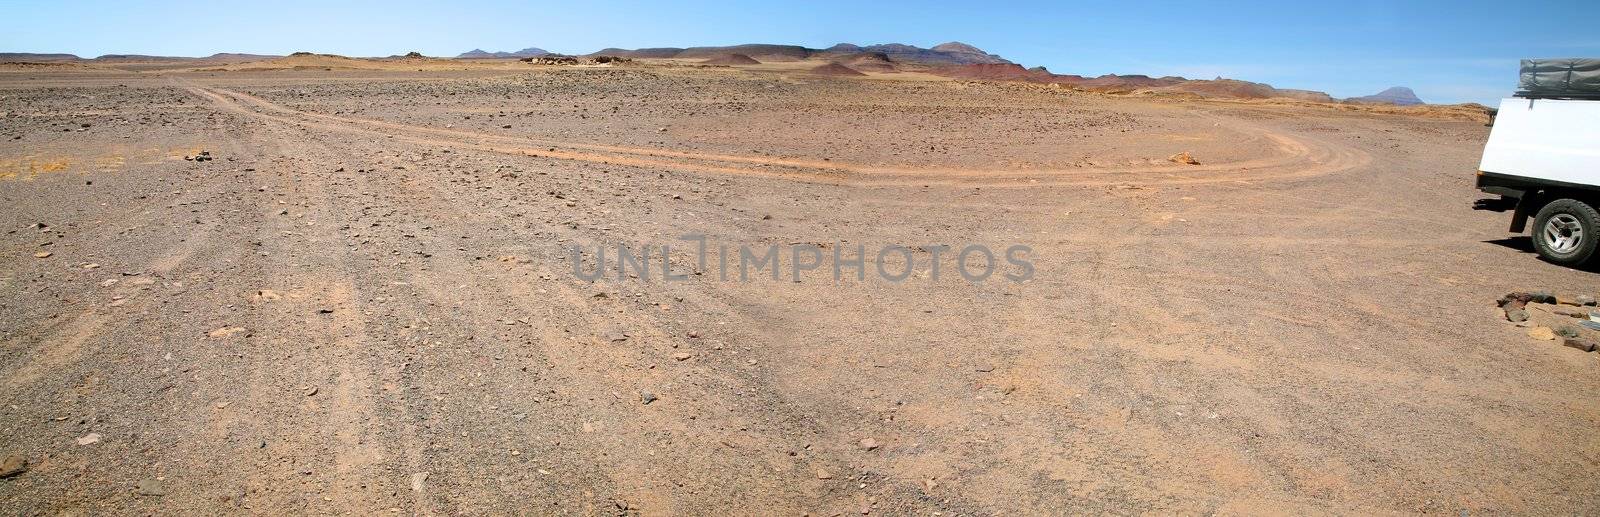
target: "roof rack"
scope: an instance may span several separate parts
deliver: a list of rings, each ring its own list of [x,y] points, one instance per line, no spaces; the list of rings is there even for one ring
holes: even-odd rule
[[[1600,100],[1600,92],[1589,93],[1583,92],[1550,93],[1544,92],[1539,92],[1517,91],[1512,96],[1516,98],[1539,99],[1556,99],[1579,100]]]
[[[1552,59],[1525,59],[1520,62],[1519,82],[1516,97],[1535,99],[1600,99],[1600,58],[1556,58]]]

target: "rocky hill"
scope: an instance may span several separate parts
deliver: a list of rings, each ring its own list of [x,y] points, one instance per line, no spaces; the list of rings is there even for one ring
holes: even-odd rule
[[[1221,78],[1210,80],[1193,80],[1175,76],[1159,77],[1109,74],[1091,78],[1081,76],[1051,73],[1043,67],[1024,68],[1018,64],[970,64],[939,67],[928,71],[934,74],[957,79],[1024,82],[1069,85],[1079,89],[1115,93],[1183,94],[1209,98],[1254,99],[1284,98],[1316,102],[1332,102],[1333,98],[1324,93],[1306,90],[1279,89],[1267,84]]]
[[[457,55],[456,58],[461,59],[490,59],[513,58],[538,57],[552,54],[554,53],[535,47],[530,47],[524,49],[512,52],[508,52],[500,51],[492,52],[476,49]]]
[[[1383,90],[1377,94],[1346,99],[1346,102],[1366,104],[1388,104],[1405,106],[1426,104],[1409,88],[1397,86]]]
[[[73,54],[9,53],[0,53],[0,61],[33,62],[74,62],[92,64],[157,63],[227,64],[275,58],[283,56],[234,53],[219,53],[203,57],[162,56],[133,54],[108,54],[86,59]]]
[[[895,63],[929,66],[938,66],[972,64],[1005,64],[1010,62],[996,55],[987,53],[973,46],[957,42],[950,42],[926,48],[896,43],[863,46],[847,43],[841,43],[825,49],[815,49],[793,45],[751,44],[728,46],[679,48],[671,47],[631,49],[607,48],[589,55],[605,55],[638,58],[704,59],[729,54],[741,54],[763,61],[793,61],[811,58],[835,59],[862,54],[880,54]]]
[[[83,59],[78,56],[73,54],[53,53],[24,53],[9,52],[5,53],[0,53],[0,61],[13,62],[33,62],[37,63],[50,62],[64,62],[79,61]]]

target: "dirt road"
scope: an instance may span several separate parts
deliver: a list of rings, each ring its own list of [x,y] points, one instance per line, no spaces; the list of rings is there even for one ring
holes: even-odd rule
[[[28,471],[0,481],[0,505],[7,513],[624,514],[1363,513],[1581,513],[1597,507],[1597,356],[1531,337],[1499,316],[1493,301],[1510,290],[1600,293],[1596,275],[1543,263],[1505,233],[1506,215],[1472,211],[1471,175],[1487,130],[1481,123],[1242,103],[1139,100],[1007,84],[803,78],[709,70],[622,68],[521,73],[253,72],[137,74],[4,74],[0,154],[0,290],[1,454],[26,458]],[[901,245],[914,251],[907,280],[788,274],[726,280],[688,252],[687,233],[732,248],[815,245],[826,254]],[[688,280],[612,272],[596,283],[575,278],[567,250],[618,246],[666,246]],[[935,277],[932,249],[1027,245],[1033,278],[966,281],[947,252]],[[1199,166],[1166,160],[1188,150]]]

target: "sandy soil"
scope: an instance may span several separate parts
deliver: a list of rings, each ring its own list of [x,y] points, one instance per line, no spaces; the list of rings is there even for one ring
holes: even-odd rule
[[[1506,214],[1472,211],[1471,177],[1488,129],[1481,123],[1295,106],[1121,98],[1020,84],[833,78],[783,73],[639,67],[456,71],[291,70],[153,74],[16,72],[0,75],[0,250],[0,453],[26,459],[28,471],[0,481],[4,513],[618,514],[1388,513],[1590,513],[1600,504],[1597,356],[1528,336],[1493,304],[1505,292],[1547,289],[1564,295],[1600,292],[1595,275],[1536,261],[1525,240],[1508,239]],[[726,282],[686,257],[677,236],[694,233],[727,245],[914,246],[915,272],[905,283],[814,275]],[[563,246],[670,244],[691,278],[574,279]],[[930,249],[969,244],[1031,246],[1035,276],[1027,282],[962,280],[949,253],[935,279]],[[1199,166],[1166,160],[1187,150]]]

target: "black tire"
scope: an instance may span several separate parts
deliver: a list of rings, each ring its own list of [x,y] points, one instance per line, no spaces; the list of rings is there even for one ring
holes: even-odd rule
[[[1573,267],[1585,265],[1593,258],[1600,239],[1600,212],[1585,202],[1568,198],[1561,198],[1548,203],[1538,211],[1532,229],[1534,247],[1540,256],[1553,263]],[[1576,231],[1581,232],[1576,243],[1564,242]],[[1556,220],[1558,224],[1551,226],[1551,220]]]

